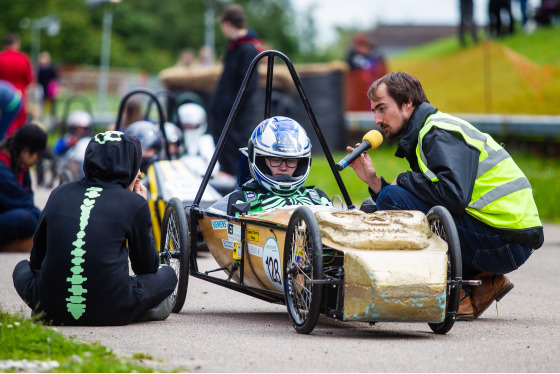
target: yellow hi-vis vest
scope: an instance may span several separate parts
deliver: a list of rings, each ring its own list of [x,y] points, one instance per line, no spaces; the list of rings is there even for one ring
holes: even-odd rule
[[[422,148],[423,137],[434,127],[455,133],[463,138],[464,142],[480,151],[477,172],[471,199],[466,209],[467,213],[492,227],[507,229],[522,229],[542,226],[532,194],[532,188],[527,178],[508,153],[488,135],[479,131],[469,123],[441,112],[437,112],[429,117],[419,133],[416,153],[420,169],[425,176],[434,183],[439,181],[437,177],[428,167]]]

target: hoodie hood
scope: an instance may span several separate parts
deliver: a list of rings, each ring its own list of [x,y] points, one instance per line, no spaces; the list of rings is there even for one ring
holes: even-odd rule
[[[85,181],[90,184],[105,185],[118,185],[124,188],[128,187],[135,179],[139,170],[142,157],[142,150],[140,142],[135,136],[116,131],[108,131],[94,136],[89,143],[86,150],[84,164]]]

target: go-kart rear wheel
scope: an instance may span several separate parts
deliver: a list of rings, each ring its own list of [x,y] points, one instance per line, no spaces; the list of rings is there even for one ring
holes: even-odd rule
[[[314,215],[308,207],[299,207],[293,213],[289,221],[284,249],[283,264],[284,291],[289,317],[296,331],[302,334],[309,334],[316,325],[319,317],[322,293],[322,285],[307,282],[323,278],[323,253],[319,227]]]
[[[461,290],[462,264],[459,238],[453,218],[447,209],[441,206],[435,206],[428,212],[427,217],[431,231],[448,243],[448,257],[447,278],[446,301],[446,313],[443,322],[439,323],[430,323],[429,326],[435,333],[444,334],[448,332],[454,324],[459,306]]]
[[[172,311],[176,313],[180,312],[184,304],[186,297],[188,284],[189,270],[189,248],[187,219],[185,213],[182,203],[178,198],[175,197],[170,199],[166,206],[162,222],[161,248],[160,257],[161,263],[172,266],[177,275],[178,281],[176,288],[173,294],[173,306]]]

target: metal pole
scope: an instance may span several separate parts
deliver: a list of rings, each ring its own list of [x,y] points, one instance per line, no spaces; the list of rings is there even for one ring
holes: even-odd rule
[[[31,46],[32,44],[31,53],[31,59],[34,69],[37,70],[38,68],[38,56],[40,52],[40,26],[32,24],[31,29]]]
[[[103,21],[101,53],[100,70],[100,75],[98,85],[98,110],[100,113],[104,113],[106,104],[106,100],[108,85],[108,78],[110,58],[111,36],[113,13],[111,9],[106,9],[104,14]]]
[[[215,17],[215,2],[212,0],[206,1],[205,20],[205,31],[204,35],[205,45],[208,49],[209,53],[208,54],[203,62],[204,65],[210,65],[214,61],[215,51],[215,31],[214,27]]]

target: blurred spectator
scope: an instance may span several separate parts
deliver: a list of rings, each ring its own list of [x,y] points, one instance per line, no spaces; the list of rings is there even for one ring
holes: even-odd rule
[[[460,16],[459,35],[459,39],[461,46],[465,47],[467,43],[466,44],[465,33],[470,32],[473,42],[476,43],[478,42],[477,35],[476,25],[474,21],[473,14],[473,0],[460,0]]]
[[[41,85],[43,94],[42,100],[43,106],[43,113],[49,114],[54,117],[55,109],[55,100],[58,94],[59,87],[58,74],[52,63],[50,54],[46,51],[39,54],[39,66],[37,78],[39,84]]]
[[[490,23],[489,32],[491,36],[499,37],[505,35],[514,33],[514,20],[512,15],[511,6],[511,0],[490,0],[488,9],[489,13],[489,17]],[[508,21],[508,25],[506,30],[503,29],[505,26],[502,19],[503,14],[507,15]]]
[[[517,1],[519,4],[520,11],[522,19],[521,19],[523,27],[524,26],[525,26],[528,20],[527,9],[527,0],[517,0]]]
[[[551,24],[553,19],[560,17],[560,0],[541,0],[541,4],[540,7],[537,7],[535,13],[535,20],[537,24],[543,26],[547,26]]]
[[[26,54],[19,51],[20,47],[19,37],[15,34],[8,34],[4,39],[4,49],[0,54],[0,80],[4,80],[10,82],[20,91],[22,98],[22,108],[15,119],[8,128],[6,135],[11,136],[15,130],[22,126],[26,121],[27,117],[26,100],[26,88],[33,80],[32,66],[29,58]]]
[[[33,194],[30,175],[28,169],[36,163],[41,153],[45,151],[47,139],[47,133],[36,124],[26,124],[15,131],[14,136],[6,138],[0,145],[0,203],[0,251],[27,251],[31,249],[32,245],[31,239],[35,230],[41,211],[34,204]]]
[[[263,49],[261,40],[255,32],[247,28],[246,16],[242,7],[236,4],[232,4],[225,7],[219,19],[222,32],[229,42],[224,59],[224,69],[209,105],[209,121],[211,132],[215,139],[219,139],[245,76],[252,61]],[[231,131],[219,159],[223,171],[232,175],[237,175],[238,167],[238,149],[247,146],[247,140],[250,136],[256,123],[260,123],[262,119],[258,117],[257,105],[259,101],[258,92],[258,74],[254,74],[247,86],[244,97],[236,117]]]
[[[0,142],[4,137],[4,135],[8,128],[20,111],[22,104],[22,99],[21,92],[13,85],[9,81],[0,80]]]
[[[354,36],[352,44],[347,56],[347,62],[351,71],[347,74],[345,94],[346,100],[346,111],[371,111],[370,100],[363,96],[373,82],[387,73],[387,65],[384,57],[381,52],[367,35],[360,33]]]
[[[144,116],[142,112],[142,104],[141,100],[131,98],[126,102],[123,115],[120,124],[111,124],[107,126],[107,130],[110,131],[116,130],[124,132],[127,127],[136,122],[144,119]]]
[[[177,66],[187,67],[191,67],[195,61],[196,58],[194,50],[191,48],[187,48],[183,50],[182,50],[179,56],[178,63],[177,61]]]
[[[67,122],[67,131],[63,137],[59,138],[54,147],[54,153],[58,156],[62,155],[77,143],[77,141],[84,137],[88,137],[92,136],[92,118],[90,114],[82,110],[75,110],[70,113]]]
[[[208,46],[204,46],[200,48],[199,53],[199,61],[201,65],[206,66],[211,66],[215,64],[214,57],[212,51],[212,49]]]

